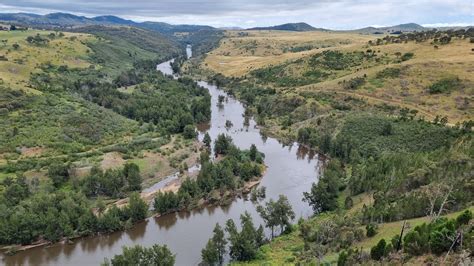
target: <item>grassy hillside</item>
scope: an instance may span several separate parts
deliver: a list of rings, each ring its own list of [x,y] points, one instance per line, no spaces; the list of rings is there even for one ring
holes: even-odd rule
[[[134,28],[88,27],[86,33],[69,33],[32,30],[1,32],[0,63],[1,78],[0,87],[0,126],[4,129],[0,134],[0,208],[4,214],[0,219],[0,245],[11,245],[56,242],[61,239],[122,230],[145,218],[148,213],[148,207],[141,197],[149,197],[151,193],[139,194],[141,190],[181,170],[185,176],[187,167],[197,164],[200,145],[196,138],[195,125],[210,120],[210,94],[190,79],[173,80],[156,71],[156,64],[182,51],[179,45],[156,33]],[[114,205],[120,199],[132,206],[119,209]],[[96,208],[112,210],[97,213]],[[141,210],[132,215],[130,210]]]
[[[88,40],[86,44],[94,52],[91,56],[91,61],[106,68],[103,70],[112,76],[118,75],[122,71],[132,68],[134,63],[144,60],[150,60],[163,61],[183,52],[179,45],[159,33],[132,27],[114,26],[86,26],[75,30],[93,35],[95,39]]]
[[[34,88],[28,88],[29,80],[31,73],[35,73],[39,65],[46,63],[50,63],[58,65],[65,65],[72,68],[86,68],[91,64],[88,60],[88,55],[91,51],[86,42],[93,41],[94,37],[88,34],[70,33],[63,33],[65,36],[60,36],[52,31],[38,31],[32,30],[30,31],[0,31],[0,40],[5,40],[0,47],[0,56],[3,58],[0,61],[0,80],[10,87],[18,89],[26,89],[34,93]],[[49,41],[47,45],[41,45],[31,44],[26,41],[26,37],[39,35]],[[49,36],[54,33],[55,37]]]
[[[1,127],[5,129],[0,135],[0,178],[24,173],[30,178],[44,175],[51,163],[61,161],[71,163],[74,170],[84,176],[93,165],[101,165],[103,160],[108,168],[115,168],[130,160],[140,164],[151,159],[151,165],[141,166],[144,177],[158,179],[178,168],[183,160],[192,166],[197,158],[190,156],[196,148],[193,142],[177,138],[170,139],[165,134],[182,132],[184,125],[172,121],[182,117],[182,123],[192,123],[193,119],[205,120],[203,116],[194,119],[189,108],[193,108],[196,115],[201,114],[197,105],[206,100],[205,93],[189,81],[177,82],[163,77],[155,71],[155,62],[167,58],[180,51],[180,47],[158,34],[139,29],[94,27],[88,30],[99,35],[35,30],[0,32],[2,43],[0,47],[0,69],[1,73],[0,96]],[[161,154],[159,148],[170,141],[174,143]],[[186,105],[181,101],[164,101],[175,97],[185,98]],[[120,160],[109,161],[111,151]],[[155,106],[153,114],[145,110],[150,105]],[[144,149],[149,149],[147,156],[143,157]],[[179,102],[179,107],[169,105]],[[174,112],[165,111],[170,107]],[[164,111],[168,116],[161,116]]]
[[[372,105],[392,105],[416,110],[427,119],[433,120],[437,115],[446,116],[451,124],[471,119],[473,112],[472,100],[474,84],[474,80],[471,74],[473,70],[471,45],[468,38],[462,39],[455,38],[447,45],[432,44],[432,41],[399,43],[393,43],[382,45],[369,45],[369,41],[375,42],[376,35],[363,35],[344,33],[328,33],[314,32],[302,33],[258,31],[254,32],[230,32],[221,42],[220,47],[209,53],[201,67],[231,77],[238,77],[251,83],[257,82],[263,86],[270,86],[299,93],[331,92],[338,95],[360,99]],[[428,88],[446,80],[454,82],[449,85],[450,89],[439,93]]]
[[[130,43],[139,48],[155,53],[156,57],[161,59],[169,57],[182,51],[181,50],[176,43],[159,33],[154,31],[150,31],[133,27],[115,26],[88,26],[77,29],[77,31],[88,33],[104,38],[112,42],[120,41],[121,40]]]
[[[260,248],[259,259],[248,263],[232,263],[232,265],[292,265],[296,264],[298,255],[304,248],[304,241],[300,233],[300,229],[305,223],[315,227],[338,217],[331,213],[313,218],[302,224],[297,225],[294,232],[287,235],[281,236],[275,239],[270,243]],[[372,237],[364,237],[361,241],[356,243],[355,246],[367,252],[382,239],[390,240],[395,235],[400,234],[404,221],[398,221],[379,225],[377,234]],[[307,261],[304,263],[320,263],[337,264],[339,253],[330,253],[311,261]],[[403,262],[406,265],[417,265],[433,261],[441,262],[443,258],[431,258],[427,256],[423,258],[409,258]],[[430,221],[427,217],[411,219],[406,220],[410,229]],[[451,219],[455,218],[461,214],[464,210],[445,215],[444,217]],[[348,212],[354,211],[364,203],[360,197],[359,206],[352,207]],[[474,207],[470,207],[469,210],[474,212]],[[366,230],[362,226],[361,230]]]
[[[324,50],[336,47],[357,46],[361,46],[373,37],[352,34],[325,32],[299,32],[277,31],[228,31],[225,38],[221,40],[218,48],[208,53],[202,67],[229,76],[242,76],[249,73],[250,71],[272,65],[276,65],[287,61],[300,59],[308,55],[320,52]]]

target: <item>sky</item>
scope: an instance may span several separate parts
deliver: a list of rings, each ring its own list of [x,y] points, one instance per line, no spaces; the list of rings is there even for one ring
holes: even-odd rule
[[[354,29],[369,26],[386,26],[412,22],[427,26],[439,27],[457,25],[461,26],[474,25],[474,0],[387,0],[266,0],[121,0],[0,0],[0,13],[9,13],[24,12],[40,14],[46,14],[54,12],[63,12],[90,17],[101,15],[114,15],[136,21],[160,21],[175,24],[196,24],[209,25],[217,27],[239,27],[246,28],[258,26],[267,26],[293,22],[305,22],[317,27],[332,29]]]

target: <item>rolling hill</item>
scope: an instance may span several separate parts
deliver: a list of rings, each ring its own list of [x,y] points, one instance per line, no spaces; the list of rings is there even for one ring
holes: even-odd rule
[[[162,22],[151,22],[149,21],[140,23],[114,16],[108,15],[94,17],[90,18],[66,13],[53,13],[45,15],[41,15],[26,13],[0,13],[0,21],[36,28],[47,29],[67,29],[75,31],[83,31],[98,30],[97,26],[102,26],[100,31],[104,31],[104,26],[124,26],[138,28],[159,33],[171,43],[180,45],[182,49],[188,44],[193,45],[194,54],[197,55],[207,52],[216,46],[223,35],[222,30],[214,28],[210,26],[194,25],[174,25]],[[160,44],[157,49],[163,48]],[[106,31],[114,31],[110,29]],[[151,35],[156,36],[156,34]]]
[[[392,26],[382,27],[368,27],[355,30],[352,32],[355,32],[367,34],[379,34],[394,33],[409,32],[420,31],[429,30],[429,28],[426,28],[418,24],[414,23],[409,23],[405,24],[401,24]]]
[[[249,30],[271,30],[290,31],[301,31],[299,32],[309,31],[326,30],[324,29],[319,29],[312,26],[306,23],[302,22],[298,23],[288,23],[274,26],[266,27],[257,27],[247,29]]]

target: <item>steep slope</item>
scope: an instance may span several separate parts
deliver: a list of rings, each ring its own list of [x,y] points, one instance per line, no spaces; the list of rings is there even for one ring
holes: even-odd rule
[[[183,51],[179,48],[179,44],[163,35],[157,32],[133,27],[117,26],[103,26],[96,25],[92,26],[87,26],[74,29],[74,31],[92,34],[114,42],[124,41],[128,42],[141,49],[155,53],[157,58],[168,58]]]

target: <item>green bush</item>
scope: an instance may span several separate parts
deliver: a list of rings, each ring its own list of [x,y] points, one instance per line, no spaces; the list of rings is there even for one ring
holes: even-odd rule
[[[386,241],[383,239],[381,239],[377,244],[377,245],[371,248],[370,254],[372,259],[375,260],[381,260],[384,256],[386,253],[386,246],[387,248]]]
[[[399,68],[394,68],[390,67],[381,71],[376,74],[376,78],[380,79],[389,78],[397,78],[399,77],[401,73],[401,69]]]
[[[377,233],[377,226],[374,224],[371,223],[366,225],[366,236],[368,237],[372,237],[376,235]]]
[[[355,77],[344,83],[344,89],[351,90],[355,90],[361,87],[362,86],[366,83],[366,81],[364,77]]]
[[[459,89],[461,85],[461,80],[457,77],[450,77],[448,78],[444,78],[436,82],[428,87],[428,89],[429,93],[433,94],[448,93],[455,90]]]
[[[414,53],[410,52],[408,52],[404,54],[401,56],[401,61],[406,61],[412,59],[414,57]]]
[[[469,223],[469,222],[473,217],[473,215],[471,211],[469,210],[465,210],[464,212],[459,215],[456,219],[457,226],[465,225]]]

